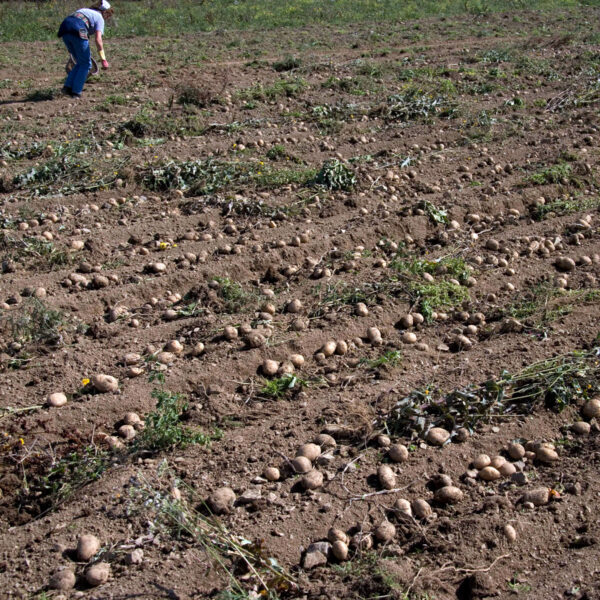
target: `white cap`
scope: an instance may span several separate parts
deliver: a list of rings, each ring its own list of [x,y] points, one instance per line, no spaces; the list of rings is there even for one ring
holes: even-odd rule
[[[110,3],[106,0],[102,0],[100,6],[100,10],[103,11],[110,9],[111,7]]]

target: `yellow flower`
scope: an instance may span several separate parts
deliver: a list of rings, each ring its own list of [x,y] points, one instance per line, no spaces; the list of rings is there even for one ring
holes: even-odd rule
[[[20,441],[21,445],[24,445],[24,440],[23,438],[19,438],[19,443]]]
[[[173,247],[177,247],[178,245],[174,243],[173,246]]]
[[[167,248],[168,246],[169,245],[165,242],[160,242],[159,245],[160,249],[163,250]]]
[[[90,379],[88,378],[83,378],[81,381],[81,382],[84,387],[88,385],[90,383]]]

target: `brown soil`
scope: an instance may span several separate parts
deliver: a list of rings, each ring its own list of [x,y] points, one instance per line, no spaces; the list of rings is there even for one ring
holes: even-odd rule
[[[598,11],[500,16],[482,20],[450,20],[244,35],[222,32],[167,41],[111,40],[107,48],[113,68],[88,82],[81,102],[63,98],[28,103],[19,85],[26,72],[36,89],[60,86],[62,51],[54,44],[5,44],[0,81],[0,113],[4,158],[0,171],[2,232],[0,398],[3,453],[0,475],[0,582],[6,598],[41,598],[56,567],[67,564],[80,576],[86,568],[72,554],[81,533],[98,535],[112,574],[104,585],[91,589],[81,576],[68,598],[225,598],[228,580],[192,537],[156,528],[157,516],[135,499],[139,481],[182,489],[188,506],[198,508],[220,486],[232,487],[239,501],[221,520],[228,531],[258,543],[294,576],[295,586],[279,595],[306,598],[600,598],[599,485],[600,435],[596,421],[586,437],[571,432],[585,398],[598,390],[597,370],[586,379],[590,387],[568,397],[568,407],[559,413],[539,403],[531,414],[480,422],[466,442],[435,448],[417,436],[398,438],[411,449],[408,462],[395,466],[397,493],[383,493],[375,473],[385,456],[382,415],[413,390],[429,390],[436,396],[572,351],[593,349],[598,339],[600,252],[597,197],[599,68]],[[72,483],[66,475],[48,480],[49,470],[76,451],[107,451],[105,435],[116,435],[127,411],[146,416],[156,407],[153,354],[174,339],[185,348],[164,370],[164,388],[187,397],[186,426],[223,435],[209,443],[155,453],[118,451],[96,480],[78,479],[71,494],[57,497],[48,482]],[[148,191],[137,175],[149,164],[211,157],[257,163],[274,170],[316,168],[334,156],[350,162],[358,181],[350,192],[292,183],[265,187],[255,180],[205,195]],[[8,151],[91,138],[99,145],[89,150],[98,163],[115,165],[123,187],[37,196],[12,184],[13,177],[50,159],[52,150],[31,159]],[[437,308],[438,318],[411,328],[424,347],[403,343],[399,318],[421,308],[409,291],[423,274],[397,273],[392,262],[462,257],[476,280],[461,305]],[[477,454],[498,455],[514,440],[554,442],[560,459],[549,466],[531,460],[523,466],[529,482],[521,487],[508,478],[490,484],[463,476]],[[303,552],[332,528],[371,532],[386,516],[397,526],[395,538],[368,551],[352,550],[348,561],[303,569]],[[455,118],[391,120],[383,105],[412,81],[427,91],[445,89],[459,109]],[[324,467],[325,485],[305,493],[287,466],[299,446],[334,428],[337,445]],[[431,479],[446,473],[465,495],[457,505],[436,507],[428,520],[402,518],[389,512],[397,498],[432,500]],[[37,288],[45,288],[44,305],[64,314],[57,336],[29,341],[15,328]],[[119,128],[142,110],[156,123],[167,117],[198,118],[204,133],[130,137],[120,146]],[[306,357],[296,387],[276,399],[266,397],[260,366],[265,359],[285,360],[294,353]],[[289,97],[241,99],[237,91],[302,76],[308,86]],[[256,348],[222,338],[228,325],[252,327],[268,335],[266,345]],[[82,380],[100,372],[119,378],[118,393],[89,393]],[[354,105],[355,113],[317,123],[313,106]],[[519,502],[525,490],[541,487],[553,490],[548,505],[531,508]],[[367,291],[368,316],[358,317],[343,290]],[[349,352],[322,360],[316,355],[327,340],[346,340]],[[143,374],[133,378],[122,360],[128,351],[142,354]],[[575,260],[563,293],[555,262],[562,255]],[[291,54],[302,59],[294,71],[279,73],[270,66]],[[205,107],[185,107],[176,102],[185,85]],[[47,394],[63,391],[70,399],[62,408],[45,407]],[[26,245],[51,233],[55,255]],[[266,466],[280,467],[283,479],[271,484],[260,478]],[[382,333],[383,346],[369,345],[366,330],[376,325]],[[523,323],[518,331],[504,331],[499,324],[513,314]],[[137,546],[143,549],[143,563],[128,565],[124,556]],[[473,345],[469,350],[454,347],[452,341],[465,330]],[[486,321],[469,332],[465,318],[481,311]],[[373,364],[387,352],[402,354],[397,364]],[[428,207],[447,210],[447,223],[436,222]],[[149,273],[147,266],[160,260],[167,266],[164,274]],[[562,168],[540,185],[531,175]],[[285,311],[292,299],[303,302],[299,315]],[[510,523],[518,537],[511,544],[503,532]],[[276,307],[271,321],[263,313],[266,301]],[[206,346],[200,357],[189,352],[198,341]],[[266,155],[276,146],[285,146],[281,157]],[[73,283],[73,272],[85,277],[89,285]],[[542,215],[541,201],[558,208]],[[171,321],[163,316],[171,306],[178,312]],[[119,306],[124,312],[113,320],[109,312]],[[291,324],[300,317],[306,324],[300,331]],[[223,280],[240,285],[228,293]],[[157,50],[151,61],[147,43]]]

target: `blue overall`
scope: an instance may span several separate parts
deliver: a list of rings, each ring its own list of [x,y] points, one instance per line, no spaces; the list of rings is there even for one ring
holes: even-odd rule
[[[63,86],[76,95],[80,95],[82,91],[92,65],[91,59],[91,55],[88,38],[88,30],[85,22],[73,16],[69,16],[63,22],[59,30],[59,34],[68,50],[75,59],[76,63],[74,67],[68,75]]]

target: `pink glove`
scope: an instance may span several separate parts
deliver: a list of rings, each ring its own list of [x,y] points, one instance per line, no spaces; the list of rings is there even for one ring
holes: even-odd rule
[[[102,61],[102,68],[105,70],[109,69],[109,64],[107,60],[105,59],[103,60]]]

